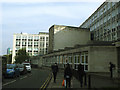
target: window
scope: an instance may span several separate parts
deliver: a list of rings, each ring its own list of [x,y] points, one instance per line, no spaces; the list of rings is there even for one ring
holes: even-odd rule
[[[85,61],[85,63],[88,63],[88,56],[86,56]]]
[[[42,41],[42,37],[40,37],[40,41]]]
[[[21,39],[21,36],[16,36],[16,39]]]
[[[22,39],[27,39],[27,36],[22,36]]]
[[[69,63],[72,63],[72,58],[73,57],[69,56],[69,61],[68,59]]]
[[[82,63],[84,63],[84,56],[82,56]]]
[[[45,41],[45,37],[43,37],[43,41]]]
[[[46,41],[48,41],[48,37],[46,37]]]
[[[78,55],[78,63],[80,63],[80,55]]]
[[[39,40],[39,36],[34,36],[34,40]]]
[[[88,65],[85,65],[85,70],[88,70]]]
[[[33,36],[29,36],[28,39],[33,39]]]
[[[111,2],[108,2],[108,8],[109,10],[111,6]]]
[[[75,55],[74,59],[74,63],[77,63],[77,57]]]

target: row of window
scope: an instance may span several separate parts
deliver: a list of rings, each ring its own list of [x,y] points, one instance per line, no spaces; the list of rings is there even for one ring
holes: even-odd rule
[[[112,10],[112,12],[110,11],[110,13],[109,12],[107,17],[104,17],[104,19],[102,20],[103,21],[103,20],[106,20],[107,21],[107,19],[109,20],[110,19],[110,17],[114,17],[115,15],[118,14],[118,10],[117,9],[115,10],[115,6],[114,5],[116,4],[116,2],[109,2],[109,3],[105,4],[103,8],[101,8],[101,10],[98,11],[95,13],[95,15],[90,18],[82,27],[90,26],[96,19],[100,18],[104,13],[108,12],[110,8],[111,7],[112,8],[114,6],[114,9]],[[101,24],[101,21],[100,21],[100,24]],[[111,14],[111,13],[113,13]],[[107,17],[109,17],[107,18]],[[101,19],[100,19],[101,20]]]
[[[49,63],[47,64],[51,63],[51,64],[55,62],[57,62],[59,64],[67,64],[68,63],[72,65],[73,63],[74,65],[74,67],[72,68],[77,69],[77,67],[79,64],[80,62],[83,66],[84,64],[84,70],[88,70],[88,53],[86,52],[82,53],[74,54],[73,57],[71,53],[71,55],[64,55],[56,56],[48,57],[44,58],[44,63]]]
[[[48,37],[38,36],[28,36],[28,39],[27,36],[21,36],[17,35],[16,38],[17,40],[21,39],[25,40],[29,39],[27,40],[39,40],[39,39],[43,41],[45,41],[45,37],[47,42],[49,38]]]
[[[40,42],[40,47],[44,47],[45,45],[45,43],[44,42]],[[28,46],[32,46],[33,44],[33,42],[28,42]],[[16,42],[16,46],[20,46],[21,42]],[[27,44],[27,42],[22,42],[22,47],[23,45],[26,46]],[[39,42],[34,42],[34,46],[37,45],[38,47]],[[48,43],[46,43],[46,47],[48,47]]]

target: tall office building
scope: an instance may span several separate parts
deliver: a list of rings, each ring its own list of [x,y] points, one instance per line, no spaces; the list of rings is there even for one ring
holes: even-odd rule
[[[12,52],[11,48],[7,48],[7,55],[11,54]]]
[[[29,34],[25,33],[15,34],[13,36],[13,49],[12,60],[12,64],[15,60],[15,57],[19,49],[24,48],[26,48],[26,52],[28,52],[29,56],[43,55],[47,53],[48,51],[49,37],[49,33],[41,32],[38,33],[40,34]]]
[[[91,33],[92,31],[93,38],[94,40],[105,41],[113,41],[120,40],[120,1],[118,2],[104,2],[90,17],[79,27],[82,28],[90,28]]]

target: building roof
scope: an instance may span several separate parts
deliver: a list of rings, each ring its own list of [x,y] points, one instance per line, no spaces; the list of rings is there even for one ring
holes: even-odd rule
[[[59,25],[52,25],[49,29],[50,31],[50,29],[55,27],[55,26],[60,27],[64,27],[73,28],[80,29],[91,30],[88,28],[83,28],[72,26]]]
[[[39,32],[38,34],[34,34],[22,33],[14,33],[14,35],[34,35],[45,34],[49,34],[49,32]]]
[[[49,34],[49,32],[39,32],[39,34]]]

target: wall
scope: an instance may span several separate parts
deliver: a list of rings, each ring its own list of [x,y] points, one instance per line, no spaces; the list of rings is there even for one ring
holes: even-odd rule
[[[117,68],[117,51],[116,47],[112,46],[100,46],[102,47],[98,46],[93,46],[95,47],[90,47],[89,53],[90,51],[89,56],[90,59],[88,60],[90,60],[88,64],[89,64],[89,71],[92,72],[109,72],[109,64],[110,60],[113,64],[115,64]]]
[[[53,44],[54,32],[54,26],[52,26],[49,30],[49,45],[48,52],[52,52],[53,48]]]
[[[83,29],[79,28],[78,30],[78,28],[74,28],[66,27],[64,30],[60,31],[55,34],[54,35],[54,50],[63,49],[66,47],[72,47],[77,44],[84,45],[90,40],[90,31],[87,29]]]

